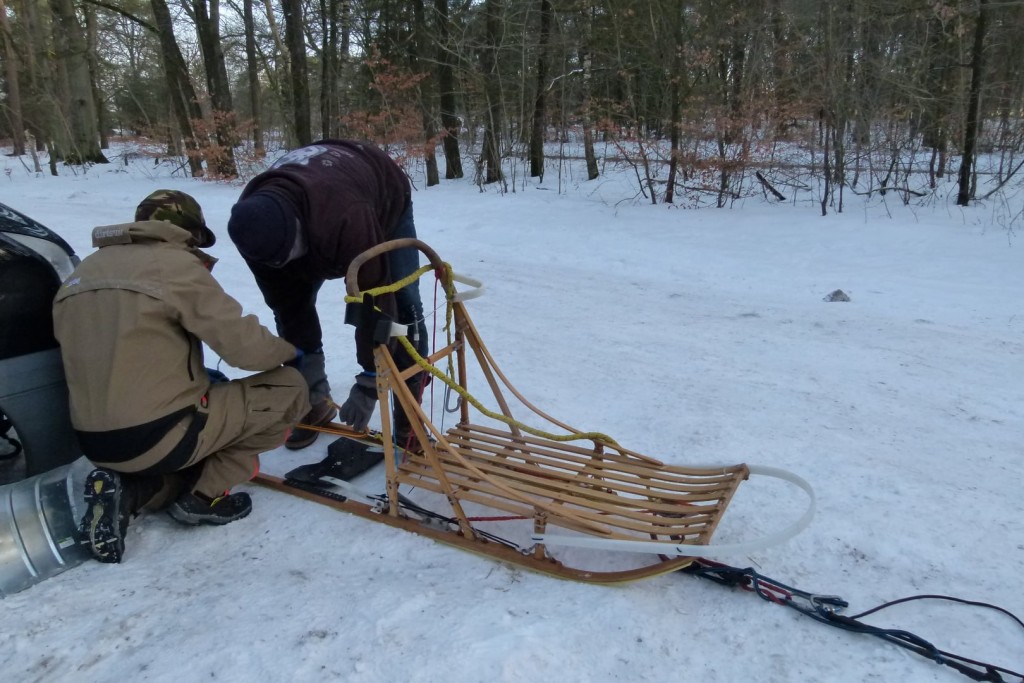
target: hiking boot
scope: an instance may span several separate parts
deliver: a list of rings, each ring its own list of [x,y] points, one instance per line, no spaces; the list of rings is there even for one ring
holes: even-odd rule
[[[187,525],[197,525],[202,524],[223,525],[245,517],[252,511],[251,497],[245,492],[224,495],[211,499],[197,492],[182,494],[168,509],[168,513],[174,520]]]
[[[119,473],[106,469],[96,468],[87,476],[85,484],[85,503],[87,508],[79,526],[79,531],[95,559],[105,563],[120,563],[125,549],[125,536],[129,522],[130,513],[127,507],[122,504],[125,493]]]
[[[337,408],[331,399],[329,397],[318,403],[300,420],[301,424],[316,426],[325,426],[334,420],[337,414]],[[314,430],[295,427],[285,442],[285,447],[290,450],[298,450],[309,446],[317,439],[319,432]]]

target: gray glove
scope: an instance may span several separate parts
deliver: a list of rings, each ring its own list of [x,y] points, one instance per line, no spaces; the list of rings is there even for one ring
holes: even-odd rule
[[[369,420],[373,413],[377,403],[376,378],[361,374],[356,376],[356,382],[352,387],[347,399],[340,408],[339,413],[340,420],[351,425],[357,431],[363,431],[367,428]]]

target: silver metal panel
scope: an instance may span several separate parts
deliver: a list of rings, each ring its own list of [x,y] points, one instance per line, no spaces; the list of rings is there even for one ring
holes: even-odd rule
[[[17,592],[80,563],[89,558],[89,551],[78,542],[76,534],[77,521],[84,508],[82,493],[85,478],[92,466],[83,458],[75,462],[25,480],[0,487],[0,597]]]

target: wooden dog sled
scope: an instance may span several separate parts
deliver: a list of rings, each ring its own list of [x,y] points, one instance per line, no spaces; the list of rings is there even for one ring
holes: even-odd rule
[[[416,355],[401,326],[394,326],[397,340],[418,363],[400,372],[387,343],[379,343],[375,351],[378,395],[384,416],[390,401],[396,401],[409,415],[421,448],[414,453],[395,448],[390,420],[382,419],[386,493],[373,497],[335,480],[343,496],[328,497],[314,491],[300,491],[279,478],[260,474],[260,483],[527,568],[575,580],[608,583],[638,579],[684,568],[698,557],[752,549],[783,540],[804,528],[813,513],[813,493],[804,481],[785,472],[741,464],[719,467],[687,467],[668,464],[625,448],[603,434],[581,432],[537,409],[512,386],[495,362],[466,311],[465,302],[480,291],[456,292],[456,282],[480,285],[454,274],[430,247],[414,238],[387,242],[358,256],[346,274],[348,301],[368,307],[383,290],[358,292],[360,266],[392,249],[415,246],[431,263],[416,273],[435,272],[446,292],[448,343],[424,359]],[[753,472],[786,479],[806,490],[812,502],[802,519],[779,534],[752,544],[710,546],[710,541],[738,487]],[[443,430],[431,421],[405,382],[418,372],[427,372],[459,397],[456,425]],[[568,566],[562,556],[574,547],[642,554],[645,565],[617,571],[592,570]],[[525,547],[480,530],[481,519],[506,524],[518,520],[533,545]],[[475,363],[498,410],[490,411],[469,392],[470,363]],[[433,492],[447,511],[430,513],[400,493],[402,488]],[[527,411],[559,433],[546,432],[520,421],[512,413],[513,396]],[[322,430],[369,443],[374,438],[336,425]],[[383,320],[377,328],[388,329],[391,321]]]

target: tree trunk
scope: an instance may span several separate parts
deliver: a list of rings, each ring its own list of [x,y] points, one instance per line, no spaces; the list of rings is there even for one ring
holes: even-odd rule
[[[448,7],[448,0],[435,0],[436,34],[439,47],[439,58],[437,67],[440,114],[443,136],[442,142],[446,161],[446,179],[463,178],[463,173],[459,141],[461,125],[456,113],[456,100],[454,88],[454,62],[450,40],[450,21]]]
[[[253,14],[253,0],[243,0],[243,20],[245,37],[246,69],[250,95],[250,102],[252,121],[252,137],[254,148],[254,153],[257,158],[262,158],[265,154],[261,121],[260,94]]]
[[[352,5],[351,0],[340,0],[340,15],[339,20],[341,25],[337,55],[336,66],[337,77],[340,83],[350,83],[350,61],[348,57],[352,30]],[[350,110],[348,89],[337,88],[335,92],[336,101],[335,108],[336,113],[340,116],[342,112],[346,112]],[[341,122],[335,121],[336,126]]]
[[[193,0],[192,5],[206,76],[213,119],[214,131],[217,143],[217,149],[211,151],[207,158],[217,176],[224,178],[232,178],[238,176],[234,156],[234,148],[237,136],[234,111],[230,91],[219,27],[219,0]]]
[[[40,72],[48,75],[47,88],[41,93],[43,107],[52,112],[47,132],[47,150],[50,157],[50,165],[51,175],[57,175],[57,161],[63,161],[71,154],[70,115],[69,109],[71,96],[67,66],[67,59],[61,56],[67,49],[60,23],[56,18],[53,7],[49,6],[50,21],[40,21],[40,26],[46,25],[49,30],[49,40],[41,40],[45,56],[38,63],[49,66]]]
[[[972,53],[971,80],[968,104],[965,121],[963,157],[959,171],[957,205],[968,206],[970,200],[973,196],[971,177],[975,161],[976,145],[980,130],[980,93],[982,86],[984,62],[983,58],[985,37],[987,29],[987,10],[988,0],[979,0],[979,8],[975,31]]]
[[[337,100],[338,70],[338,22],[339,0],[320,0],[322,19],[321,23],[322,31],[320,103],[321,131],[321,138],[328,139],[334,137],[335,121],[338,117]]]
[[[3,43],[7,97],[6,110],[12,133],[13,155],[18,156],[25,154],[25,129],[23,117],[18,70],[19,66],[17,54],[14,48],[14,38],[10,30],[4,0],[0,0],[0,39]]]
[[[672,11],[671,21],[673,26],[672,40],[669,44],[672,51],[672,59],[667,61],[671,65],[669,71],[666,75],[669,81],[670,113],[670,150],[669,169],[664,200],[668,205],[673,203],[680,152],[682,91],[681,82],[686,77],[682,62],[683,46],[683,18],[682,9],[670,4]]]
[[[90,88],[96,113],[96,125],[101,149],[109,149],[108,126],[105,102],[99,87],[99,67],[97,57],[97,30],[94,5],[86,3],[83,8],[86,22],[86,45],[90,78]]]
[[[502,5],[501,0],[485,0],[484,7],[486,36],[480,59],[484,82],[484,87],[487,106],[484,128],[484,145],[482,161],[484,168],[484,183],[489,184],[503,180],[500,149],[501,130],[503,123],[502,116],[500,75],[497,57],[502,34],[502,24],[501,19]]]
[[[425,13],[424,0],[415,0],[414,7],[415,26],[414,31],[415,40],[411,44],[412,51],[411,60],[415,67],[424,78],[417,87],[421,110],[424,140],[424,156],[426,168],[426,186],[431,187],[439,184],[439,178],[438,167],[435,150],[436,144],[436,131],[433,112],[434,108],[429,94],[431,90],[429,80],[430,73],[423,65],[428,63],[429,46]]]
[[[301,0],[280,0],[285,22],[285,41],[288,49],[291,66],[291,80],[294,132],[297,145],[301,147],[312,143],[310,102],[305,49],[305,41],[303,33],[303,16]]]
[[[22,18],[19,28],[19,39],[24,42],[23,52],[26,56],[25,71],[27,87],[22,99],[26,127],[34,139],[32,155],[36,173],[42,170],[36,153],[48,148],[56,125],[56,115],[52,106],[43,106],[47,100],[46,93],[49,89],[49,78],[40,65],[47,62],[47,42],[37,11],[37,3],[33,0],[16,0],[18,7],[17,13]]]
[[[546,122],[546,104],[548,57],[551,30],[552,8],[550,0],[540,0],[540,27],[537,64],[536,95],[533,115],[530,145],[530,171],[531,177],[539,177],[543,183],[544,167],[544,145]]]
[[[296,147],[294,136],[294,124],[292,120],[290,64],[289,54],[285,45],[281,38],[281,33],[277,22],[272,0],[263,0],[264,14],[268,24],[268,30],[275,48],[272,61],[268,61],[264,55],[264,69],[278,98],[279,107],[285,119],[286,143],[289,147]]]
[[[194,127],[194,122],[200,122],[203,117],[195,91],[184,59],[174,38],[172,18],[165,0],[150,0],[157,36],[160,42],[162,64],[171,104],[184,144],[192,177],[202,177],[204,173],[202,150],[206,145],[200,145]]]
[[[96,114],[86,51],[86,42],[83,28],[79,23],[71,0],[51,0],[50,5],[53,17],[54,48],[59,68],[66,79],[66,110],[69,148],[64,151],[64,161],[74,164],[95,163],[108,163],[99,146],[96,121]]]
[[[582,18],[583,30],[583,38],[580,53],[580,61],[582,69],[583,89],[583,98],[581,115],[583,131],[584,152],[586,164],[588,180],[594,180],[599,176],[599,172],[594,147],[592,114],[591,110],[592,104],[592,59],[590,41],[592,30],[592,9],[589,0],[583,10],[584,14]]]

